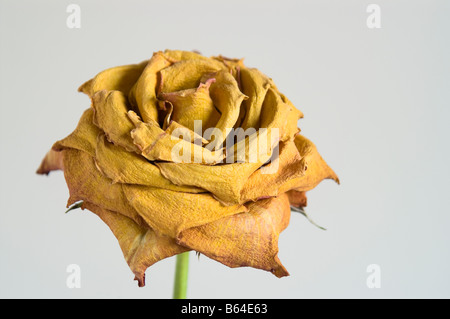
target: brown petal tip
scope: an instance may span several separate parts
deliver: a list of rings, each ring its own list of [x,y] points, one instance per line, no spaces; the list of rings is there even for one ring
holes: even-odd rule
[[[275,263],[277,264],[275,268],[270,269],[270,272],[279,278],[283,277],[288,276],[290,275],[286,268],[283,266],[278,258],[279,257],[275,257]]]
[[[140,287],[144,287],[145,285],[145,273],[143,274],[139,274],[135,275],[135,276],[134,280],[138,281],[138,286]]]
[[[53,150],[50,150],[45,156],[36,172],[37,174],[44,175],[48,175],[51,171],[58,170],[63,170],[63,159],[62,152],[58,152]]]

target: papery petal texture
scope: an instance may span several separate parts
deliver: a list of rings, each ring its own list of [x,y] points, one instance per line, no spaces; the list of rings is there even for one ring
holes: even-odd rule
[[[281,93],[270,78],[258,69],[246,67],[242,59],[232,59],[221,56],[207,57],[195,52],[174,50],[156,51],[151,58],[140,63],[113,67],[101,72],[80,86],[79,90],[90,98],[91,106],[82,113],[77,128],[66,137],[55,142],[42,161],[36,173],[45,174],[62,169],[69,191],[67,207],[82,200],[82,207],[98,215],[116,237],[125,259],[140,286],[145,286],[145,270],[158,261],[192,249],[229,267],[251,267],[268,271],[279,277],[290,275],[278,257],[280,233],[288,226],[292,207],[301,208],[307,204],[306,192],[311,190],[326,178],[339,182],[338,177],[322,158],[314,144],[300,133],[298,121],[304,116],[285,95]]]

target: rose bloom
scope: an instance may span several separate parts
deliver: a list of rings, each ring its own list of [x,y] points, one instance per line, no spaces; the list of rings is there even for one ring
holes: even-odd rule
[[[230,267],[248,266],[269,271],[279,278],[289,274],[277,256],[279,235],[288,225],[292,207],[306,207],[306,193],[323,180],[330,178],[338,182],[337,176],[321,157],[313,143],[298,132],[297,121],[304,116],[277,88],[271,79],[255,68],[247,68],[242,60],[225,58],[221,56],[208,58],[194,52],[166,50],[154,53],[151,59],[138,64],[115,67],[101,72],[78,89],[90,97],[92,104],[82,115],[77,127],[69,136],[55,143],[43,160],[38,170],[39,175],[62,169],[70,192],[67,208],[82,200],[82,208],[92,211],[106,223],[117,238],[123,254],[139,285],[144,286],[146,269],[157,261],[190,250],[203,254]]]

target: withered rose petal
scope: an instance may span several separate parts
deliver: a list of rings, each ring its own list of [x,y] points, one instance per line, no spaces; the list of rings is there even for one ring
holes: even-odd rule
[[[254,68],[241,68],[240,73],[242,92],[249,97],[248,99],[243,101],[244,113],[245,117],[240,125],[244,130],[248,128],[257,128],[261,127],[260,122],[261,110],[266,94],[272,83],[272,81],[260,71]]]
[[[298,177],[303,176],[305,168],[305,163],[302,158],[297,149],[295,144],[292,140],[285,142],[280,142],[279,147],[279,154],[278,159],[276,159],[262,169],[254,172],[247,180],[241,192],[241,201],[257,200],[261,198],[276,196],[283,193],[288,190],[295,187],[291,186]]]
[[[196,52],[167,50],[155,52],[149,61],[107,69],[82,85],[79,90],[90,96],[92,107],[84,112],[75,130],[68,137],[56,142],[41,163],[37,173],[44,174],[62,168],[69,190],[69,204],[82,200],[85,206],[99,215],[111,229],[118,239],[126,260],[142,286],[145,269],[158,260],[190,249],[196,250],[231,267],[248,266],[268,270],[280,277],[288,274],[277,257],[279,233],[289,224],[290,206],[301,207],[306,205],[306,193],[324,179],[330,178],[339,181],[336,175],[322,158],[313,143],[299,134],[298,121],[303,115],[284,94],[280,92],[271,79],[257,69],[245,67],[242,59],[232,59],[221,56],[207,58]],[[195,124],[202,123],[201,132]]]
[[[172,163],[160,162],[156,164],[161,171],[162,175],[176,185],[184,185],[204,189],[212,193],[216,199],[225,205],[229,205],[242,204],[240,194],[245,182],[250,175],[262,165],[261,163],[235,163],[226,165],[214,166],[210,166],[192,163]]]
[[[99,128],[103,130],[106,135],[108,140],[124,148],[129,151],[139,152],[138,148],[133,143],[131,132],[135,127],[128,117],[127,114],[129,107],[128,101],[126,95],[119,91],[108,91],[104,90],[96,93],[95,94],[92,99],[92,105],[94,109],[94,122]]]
[[[209,87],[213,81],[210,81],[205,84],[201,83],[197,89],[188,89],[180,91],[168,93],[160,93],[159,98],[165,101],[170,102],[173,107],[173,109],[170,115],[170,119],[188,128],[193,131],[195,130],[194,121],[201,121],[202,125],[202,134],[206,128],[214,127],[220,116],[220,114],[214,105],[214,102],[211,98],[209,92]]]
[[[58,151],[50,150],[45,156],[36,172],[38,174],[44,174],[48,175],[51,171],[59,170],[63,170],[64,168],[62,153]]]
[[[266,128],[269,130],[277,128],[279,131],[280,140],[285,141],[292,138],[292,136],[298,132],[296,124],[302,113],[294,111],[289,104],[284,101],[278,91],[271,87],[267,92],[266,97],[262,106],[260,122],[261,127]],[[296,123],[294,128],[291,123]]]
[[[153,164],[148,162],[145,158],[135,153],[126,151],[126,150],[109,142],[103,134],[98,136],[95,158],[95,162],[102,173],[114,183],[118,183],[144,185],[177,191],[194,193],[205,192],[205,190],[193,187],[183,187],[174,184],[162,175],[158,167]]]
[[[292,187],[299,191],[307,191],[312,189],[318,185],[323,179],[331,179],[339,184],[339,178],[323,159],[319,153],[315,145],[309,139],[299,134],[295,136],[294,142],[306,165],[304,174],[295,178],[291,183]]]
[[[212,59],[204,56],[199,53],[193,51],[171,50],[165,50],[164,52],[164,56],[169,60],[175,63],[184,60],[200,60],[204,63],[208,63],[213,65],[215,67],[219,68],[223,68],[224,66],[223,64],[219,64],[215,61],[211,61]]]
[[[102,131],[98,127],[93,124],[93,117],[94,111],[91,107],[90,109],[85,110],[77,125],[76,129],[67,137],[55,143],[52,148],[53,150],[58,151],[69,148],[77,149],[88,153],[92,156],[95,156],[96,145],[97,137]]]
[[[176,62],[170,66],[160,71],[161,79],[161,85],[159,91],[156,93],[166,93],[179,91],[198,87],[203,76],[207,74],[219,71],[224,69],[224,65],[218,61],[213,60],[195,59],[188,60],[183,60]]]
[[[199,134],[195,132],[175,121],[171,120],[169,124],[165,130],[165,133],[171,135],[175,138],[180,138],[180,136],[184,137],[188,137],[188,141],[199,144],[204,145],[208,143],[209,142],[205,139]]]
[[[76,202],[81,200],[92,203],[94,205],[107,210],[115,211],[130,218],[139,224],[142,222],[142,219],[133,207],[129,203],[123,192],[121,184],[113,184],[111,180],[103,175],[96,166],[94,158],[85,152],[73,149],[62,150],[64,163],[64,174],[69,190],[70,196],[67,207]]]
[[[132,105],[136,106],[141,116],[145,122],[152,120],[158,123],[157,98],[156,100],[157,92],[157,88],[159,84],[159,72],[172,64],[164,55],[162,52],[156,52],[153,56],[143,71],[142,74],[129,93],[129,100]]]
[[[111,91],[115,90],[120,91],[127,95],[139,77],[149,61],[144,61],[139,64],[127,65],[110,68],[99,73],[92,79],[84,83],[78,90],[92,97],[97,92],[104,90]]]
[[[189,250],[188,248],[178,245],[173,238],[158,234],[150,228],[138,224],[131,219],[123,215],[102,208],[86,202],[83,206],[100,217],[109,227],[118,241],[125,259],[133,273],[135,274],[135,278],[138,282],[140,287],[145,286],[145,273],[146,269],[155,263],[163,259]]]
[[[178,242],[230,267],[237,267],[248,266],[269,271],[278,277],[290,275],[278,259],[278,240],[280,232],[286,228],[289,223],[290,215],[289,201],[286,194],[281,194],[280,196],[262,200],[249,204],[246,212],[223,218],[202,226],[190,228],[182,232],[178,238]]]
[[[198,161],[204,164],[215,164],[223,159],[224,155],[222,150],[216,152],[203,148],[201,144],[192,143],[188,140],[174,136],[173,132],[168,132],[161,129],[157,123],[150,121],[146,123],[142,122],[134,112],[130,111],[128,115],[136,127],[131,131],[131,135],[133,142],[139,149],[144,157],[151,161],[159,160],[172,162],[188,162],[192,163]],[[184,161],[186,156],[183,151],[189,152],[186,161]],[[195,158],[199,155],[199,159]]]
[[[129,185],[123,184],[123,190],[129,202],[152,229],[160,233],[176,238],[180,232],[188,228],[210,223],[223,217],[232,215],[247,211],[246,207],[242,205],[224,206],[208,193],[193,194],[136,185]]]
[[[212,145],[207,147],[211,150],[220,146],[227,136],[227,129],[233,128],[238,119],[242,101],[248,98],[240,90],[236,79],[228,72],[224,70],[216,73],[213,76],[215,80],[211,85],[210,90],[210,94],[214,102],[214,104],[221,114],[219,121],[215,125],[216,129],[222,132],[221,138],[217,137],[212,141]]]
[[[289,199],[290,205],[299,208],[308,206],[307,205],[307,199],[306,192],[304,191],[300,191],[293,189],[285,193],[287,194]]]

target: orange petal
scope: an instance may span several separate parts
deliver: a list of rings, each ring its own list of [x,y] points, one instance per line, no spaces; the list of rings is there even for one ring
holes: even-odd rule
[[[132,271],[135,275],[135,280],[137,280],[140,288],[145,285],[145,272],[148,267],[165,258],[184,252],[189,249],[176,244],[175,240],[167,236],[159,235],[149,228],[136,223],[131,219],[115,212],[104,209],[87,202],[83,206],[98,215],[109,227],[118,241],[126,261]]]
[[[290,213],[289,201],[287,195],[283,194],[278,197],[258,201],[248,205],[249,212],[233,215],[202,226],[187,229],[180,234],[178,242],[182,245],[197,251],[230,267],[240,267],[247,266],[269,271],[278,277],[290,275],[277,257],[278,251],[278,240],[280,232],[286,228],[289,223]]]

